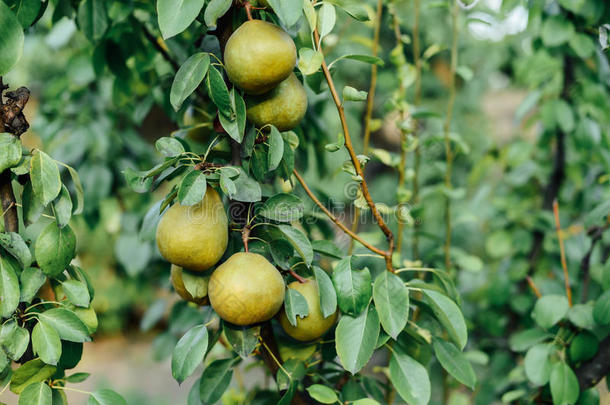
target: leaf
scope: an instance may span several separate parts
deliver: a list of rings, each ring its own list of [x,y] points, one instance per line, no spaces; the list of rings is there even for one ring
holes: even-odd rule
[[[271,126],[269,137],[268,167],[270,172],[271,171],[275,170],[279,165],[281,161],[284,154],[284,142],[282,137],[279,131],[275,126]]]
[[[20,278],[21,288],[20,297],[20,301],[28,303],[34,298],[38,291],[44,284],[46,280],[46,277],[40,269],[31,267],[26,269],[21,273]]]
[[[541,386],[545,385],[548,382],[551,370],[551,365],[549,361],[550,349],[549,345],[545,344],[538,344],[531,347],[527,352],[524,359],[524,367],[526,376],[534,385]]]
[[[470,363],[464,355],[453,343],[438,339],[434,339],[433,344],[434,351],[437,358],[444,369],[458,381],[473,390],[474,390],[476,383],[476,375]]]
[[[572,369],[567,364],[562,361],[555,363],[551,372],[550,381],[550,389],[554,405],[564,405],[575,404],[579,397],[580,392],[579,387],[578,380]]]
[[[267,0],[269,4],[282,23],[287,27],[290,27],[296,24],[300,17],[302,13],[303,5],[302,0]]]
[[[75,313],[67,309],[61,308],[54,308],[38,314],[39,319],[47,323],[57,331],[61,339],[73,342],[87,342],[91,340],[87,327],[78,317]]]
[[[0,2],[0,37],[3,41],[0,41],[0,76],[9,72],[21,58],[23,52],[24,36],[23,30],[16,16],[4,2]]]
[[[375,64],[379,66],[383,66],[384,65],[384,61],[378,57],[376,57],[371,55],[351,54],[347,54],[349,55],[344,55],[338,58],[331,63],[332,64],[333,64],[338,61],[343,59],[347,59],[354,60],[370,64]]]
[[[571,22],[566,19],[563,16],[559,15],[557,16],[553,16],[545,19],[542,25],[541,36],[544,45],[548,47],[553,47],[561,45],[568,41],[574,34],[574,27]]]
[[[343,313],[355,316],[360,314],[367,306],[372,296],[372,289],[370,272],[367,268],[360,270],[351,269],[351,256],[347,256],[336,265],[332,274],[332,279],[337,295],[338,305]]]
[[[180,67],[173,81],[170,93],[170,103],[177,112],[183,103],[197,88],[203,80],[208,71],[210,64],[210,58],[208,53],[200,52],[189,57]],[[206,13],[210,7],[209,5],[206,9]]]
[[[0,173],[9,168],[17,166],[21,160],[22,156],[22,146],[19,138],[9,133],[0,133]],[[0,52],[0,66],[2,59],[2,55]],[[1,18],[1,8],[0,10],[0,20]],[[2,49],[2,45],[0,45],[0,50]]]
[[[319,34],[321,39],[331,32],[335,25],[336,21],[336,12],[335,8],[331,3],[323,3],[318,12],[318,17],[317,26]]]
[[[116,258],[130,276],[135,276],[142,272],[146,268],[153,253],[152,248],[150,243],[142,241],[136,233],[129,232],[121,234],[115,243],[114,253]]]
[[[203,172],[198,170],[192,170],[183,178],[178,190],[178,199],[181,205],[190,206],[200,203],[203,199],[206,192],[207,186],[206,178]]]
[[[50,387],[46,384],[42,382],[38,382],[29,385],[23,390],[19,398],[18,405],[52,405],[52,392]]]
[[[76,306],[85,308],[89,307],[90,301],[90,296],[86,284],[78,280],[71,279],[63,282],[62,283],[63,290],[70,302]]]
[[[42,231],[39,235],[35,243],[35,257],[39,266],[46,275],[50,277],[55,277],[65,270],[75,256],[76,239],[75,235],[69,225],[63,228],[59,228],[55,222],[50,222]]]
[[[408,290],[400,277],[387,271],[382,271],[377,277],[373,286],[373,297],[380,320],[384,330],[395,340],[407,324],[409,311],[409,295]]]
[[[54,375],[57,369],[56,367],[45,364],[41,359],[34,359],[25,363],[15,370],[11,379],[10,390],[16,394],[21,394],[24,389],[31,384],[44,381]]]
[[[107,10],[106,9],[106,2],[103,0],[84,0],[80,5],[78,9],[77,20],[82,31],[89,40],[95,42],[101,39],[104,35],[109,26]]]
[[[279,193],[266,200],[258,213],[260,215],[268,219],[281,222],[292,222],[298,220],[303,216],[304,208],[304,203],[300,198],[293,194],[283,193]]]
[[[30,337],[28,330],[18,326],[15,321],[10,321],[12,322],[5,323],[0,330],[0,344],[8,356],[13,360],[19,360],[27,348],[29,343]]]
[[[213,29],[216,27],[217,21],[219,18],[226,14],[226,13],[230,8],[233,0],[211,0],[209,4],[206,7],[204,14],[204,20],[206,25],[209,29]]]
[[[313,270],[319,293],[320,306],[324,319],[332,315],[336,312],[337,306],[337,298],[335,289],[329,276],[324,270],[314,265]]]
[[[441,293],[431,290],[423,290],[422,292],[427,302],[430,306],[435,316],[446,330],[450,337],[461,351],[465,347],[467,340],[467,330],[464,318],[458,306],[450,299]]]
[[[287,288],[284,303],[284,307],[286,315],[291,325],[296,326],[297,324],[297,315],[301,318],[306,317],[309,313],[309,309],[308,304],[305,298],[302,294],[295,290],[291,288]]]
[[[347,315],[341,317],[335,332],[335,339],[336,351],[343,366],[346,370],[354,374],[364,367],[371,357],[375,349],[380,329],[379,319],[374,307],[370,306],[358,316],[354,317]]]
[[[601,295],[597,300],[594,306],[593,311],[593,317],[597,323],[601,325],[605,325],[610,324],[610,289]]]
[[[536,328],[537,329],[530,329],[526,330],[516,333],[510,337],[509,342],[510,349],[514,351],[519,352],[525,351],[534,345],[542,342],[548,339],[550,339],[554,337],[549,333]]]
[[[171,137],[163,137],[158,139],[155,143],[155,148],[162,154],[167,157],[174,157],[179,155],[185,152],[184,147],[180,141],[175,138]]]
[[[62,349],[60,338],[56,330],[45,322],[39,321],[34,327],[32,333],[32,345],[34,353],[38,355],[46,364],[57,365],[61,355]]]
[[[65,378],[67,382],[76,383],[82,382],[86,380],[90,377],[90,373],[83,372],[79,372],[71,375]]]
[[[44,206],[48,205],[52,201],[58,196],[61,190],[61,182],[59,170],[55,161],[45,153],[37,149],[33,153],[30,164],[30,175],[34,193],[39,197]]]
[[[308,22],[311,31],[313,32],[315,29],[317,25],[317,15],[314,7],[311,1],[312,0],[303,0],[303,12]]]
[[[401,398],[410,405],[424,405],[428,404],[431,394],[431,388],[428,373],[424,366],[406,354],[394,349],[389,365],[389,372],[390,380]]]
[[[236,192],[233,197],[234,200],[244,202],[256,202],[261,200],[261,189],[260,184],[253,179],[248,176],[242,168],[239,168],[239,176],[233,181],[236,188]]]
[[[204,4],[205,0],[157,0],[157,10],[159,27],[162,33],[163,39],[168,39],[184,31],[196,18],[200,12]]]
[[[20,295],[20,289],[19,282],[16,271],[17,271],[15,264],[10,258],[0,256],[0,316],[3,318],[10,318],[18,307]]]
[[[197,325],[189,330],[178,342],[174,349],[172,356],[172,375],[180,384],[193,373],[197,367],[202,363],[208,346],[208,332],[205,325]]]
[[[330,257],[338,259],[342,259],[344,254],[342,250],[337,247],[332,241],[324,240],[312,240],[312,246],[315,252],[323,254]]]
[[[232,139],[239,143],[243,141],[246,122],[246,107],[245,102],[239,93],[234,87],[229,93],[232,105],[231,107],[235,114],[228,112],[228,115],[220,114],[218,116],[221,125]]]
[[[258,338],[260,331],[260,327],[251,327],[234,325],[224,322],[223,325],[223,331],[228,342],[236,353],[241,357],[245,359],[254,351],[259,342]]]
[[[157,299],[147,310],[144,314],[140,322],[140,329],[143,331],[147,331],[151,329],[157,322],[161,320],[165,312],[167,304],[166,300],[162,299]]]
[[[21,26],[25,29],[31,26],[37,19],[41,10],[41,0],[17,0],[13,1],[14,7],[14,13],[16,14]]]
[[[326,386],[319,384],[314,384],[306,388],[309,394],[314,400],[316,400],[321,403],[326,404],[333,404],[339,401],[338,397],[334,390]]]
[[[546,295],[538,299],[532,312],[532,317],[541,328],[546,329],[550,328],[566,316],[569,309],[569,305],[566,297],[559,295]]]
[[[571,323],[582,329],[594,329],[596,322],[593,315],[594,307],[588,304],[574,304],[569,310],[567,316]],[[600,302],[599,297],[597,302]]]
[[[212,404],[218,401],[229,385],[231,381],[233,373],[232,367],[234,362],[234,359],[224,359],[220,360],[216,360],[209,364],[204,371],[201,378],[199,389],[201,400],[204,403]]]
[[[78,174],[75,169],[68,165],[64,165],[67,169],[71,177],[76,193],[77,200],[76,204],[76,208],[74,210],[73,215],[77,215],[81,214],[84,208],[84,192],[83,187]]]
[[[278,228],[287,239],[291,243],[295,249],[303,259],[308,266],[312,264],[313,258],[313,249],[310,242],[305,234],[300,230],[289,225],[277,225]]]
[[[219,110],[219,112],[227,117],[231,117],[234,113],[229,91],[220,72],[214,66],[210,66],[206,80],[206,87],[210,97]]]
[[[300,70],[304,76],[311,75],[317,72],[320,68],[324,59],[324,55],[320,51],[315,51],[310,48],[303,47],[299,49],[299,57],[298,66]],[[303,0],[307,3],[310,2],[307,0]]]
[[[109,389],[100,389],[93,392],[90,396],[88,400],[87,405],[127,405],[127,403],[122,396],[115,392]]]
[[[61,190],[59,197],[53,202],[53,212],[54,212],[56,221],[59,227],[62,228],[66,226],[70,220],[72,215],[72,201],[69,193],[66,187],[62,183]]]
[[[7,233],[0,233],[0,246],[8,253],[18,261],[22,268],[28,268],[32,262],[32,258],[31,253],[27,245],[21,236],[17,233],[13,232]]]
[[[354,88],[349,86],[345,86],[343,89],[343,101],[366,101],[369,94],[365,91],[360,91]]]

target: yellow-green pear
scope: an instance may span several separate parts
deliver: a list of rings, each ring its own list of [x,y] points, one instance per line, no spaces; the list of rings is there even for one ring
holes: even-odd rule
[[[283,81],[271,91],[262,95],[248,97],[246,101],[247,103],[247,118],[257,127],[262,127],[266,125],[274,125],[279,131],[286,131],[292,129],[298,125],[305,115],[307,108],[307,96],[304,88],[293,72],[288,78]]]
[[[207,303],[207,296],[210,274],[192,274],[184,270],[181,266],[171,265],[171,282],[177,294],[186,301],[192,302],[202,306]]]
[[[334,324],[337,318],[337,312],[324,318],[320,307],[318,286],[314,280],[308,279],[304,284],[297,281],[291,283],[288,287],[293,289],[303,295],[307,302],[309,308],[308,315],[303,318],[297,317],[297,325],[293,326],[288,319],[284,309],[280,314],[280,323],[285,332],[294,339],[301,341],[310,341],[318,338],[324,335]]]
[[[244,23],[233,33],[227,42],[224,53],[224,63],[227,75],[233,84],[251,94],[262,94],[272,89],[289,76],[296,64],[297,53],[295,45],[292,39],[286,32],[276,25],[260,20],[252,20]]]
[[[225,252],[228,242],[228,219],[223,205],[219,195],[213,188],[208,187],[202,201],[192,206],[184,206],[177,202],[165,212],[158,225],[156,239],[161,255],[172,264],[194,271],[203,271],[207,270],[218,262]]]
[[[239,252],[233,255],[226,261],[215,269],[210,280],[208,292],[211,306],[222,319],[236,325],[250,325],[271,319],[280,309],[284,301],[285,289],[285,283],[279,271],[263,256],[255,253]]]

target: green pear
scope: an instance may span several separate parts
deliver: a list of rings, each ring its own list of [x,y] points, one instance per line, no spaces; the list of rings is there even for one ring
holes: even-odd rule
[[[197,274],[192,274],[179,266],[173,265],[171,267],[171,282],[177,294],[186,301],[192,302],[201,305],[205,305],[207,302],[207,296],[210,274],[205,274],[201,275]]]
[[[292,73],[289,77],[268,93],[256,96],[251,96],[247,98],[247,117],[255,126],[260,128],[266,125],[274,125],[279,131],[286,131],[295,128],[303,118],[307,109],[307,96],[304,88],[296,76]]]
[[[315,281],[308,279],[304,284],[297,281],[291,283],[288,287],[293,289],[303,295],[308,304],[309,310],[308,315],[303,318],[297,317],[297,325],[293,326],[288,319],[284,309],[281,311],[279,319],[282,327],[287,334],[293,338],[300,341],[309,341],[320,338],[335,324],[337,317],[337,312],[324,318],[320,306],[318,286]]]
[[[233,84],[251,94],[261,94],[269,91],[290,75],[296,64],[296,48],[292,39],[286,32],[276,25],[260,20],[252,20],[244,23],[233,33],[227,42],[224,53],[224,62],[226,73]]]
[[[280,309],[284,301],[285,287],[283,278],[277,269],[263,256],[255,253],[239,252],[233,255],[226,261],[215,269],[210,280],[208,291],[211,306],[222,319],[236,325],[250,325],[271,319]]]
[[[158,225],[156,235],[156,239],[161,255],[172,264],[194,271],[203,271],[207,270],[217,263],[223,255],[227,247],[228,241],[228,219],[223,205],[219,195],[213,188],[208,187],[202,201],[192,206],[184,206],[176,203],[165,212]]]

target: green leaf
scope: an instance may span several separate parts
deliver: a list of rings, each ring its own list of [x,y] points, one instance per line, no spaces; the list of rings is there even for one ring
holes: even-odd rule
[[[317,15],[314,7],[311,1],[312,0],[303,0],[303,12],[308,22],[310,30],[313,32],[315,29],[317,25]]]
[[[353,402],[352,405],[379,405],[381,404],[377,401],[369,398],[362,398],[364,399],[359,399]]]
[[[389,364],[389,372],[390,380],[401,398],[410,405],[426,405],[430,401],[431,389],[428,373],[425,367],[415,360],[406,354],[396,349],[395,348]]]
[[[286,27],[290,27],[296,24],[300,17],[302,13],[303,5],[302,0],[268,0],[268,2],[271,7],[280,20]]]
[[[465,347],[467,340],[467,330],[464,318],[458,306],[450,299],[441,293],[431,290],[423,290],[422,292],[427,302],[430,306],[435,316],[441,324],[446,330],[450,337],[461,351]]]
[[[585,226],[588,227],[599,224],[604,223],[606,216],[610,214],[610,200],[607,200],[599,204],[585,215]]]
[[[593,311],[593,316],[596,322],[601,325],[605,325],[610,324],[610,289],[601,295],[597,300],[594,306]]]
[[[127,405],[127,403],[122,396],[115,392],[111,390],[107,389],[102,389],[92,392],[88,400],[87,405]]]
[[[219,18],[226,14],[226,13],[230,8],[233,0],[211,0],[209,4],[206,7],[204,14],[204,19],[205,23],[208,28],[213,29],[216,27],[217,21]]]
[[[114,254],[119,263],[123,266],[128,275],[135,276],[143,271],[146,267],[153,253],[150,243],[142,241],[136,233],[128,232],[130,233],[125,232],[120,235],[115,244]]]
[[[236,188],[236,192],[232,199],[243,202],[256,202],[261,200],[261,189],[260,184],[253,179],[248,176],[242,168],[239,168],[239,176],[234,180],[234,184]]]
[[[73,215],[77,215],[81,214],[84,208],[84,192],[82,184],[79,176],[75,169],[68,165],[64,165],[67,169],[71,177],[76,193],[77,200],[76,203],[76,207],[74,210]]]
[[[599,342],[596,336],[592,332],[586,331],[582,331],[572,339],[569,348],[570,359],[573,364],[593,358],[598,351],[599,347]]]
[[[320,38],[323,38],[331,32],[335,25],[336,21],[336,12],[335,8],[331,3],[323,3],[318,12],[318,17],[317,26]]]
[[[375,349],[380,330],[380,325],[378,315],[373,306],[370,306],[357,317],[345,315],[340,318],[335,334],[335,339],[336,351],[343,366],[346,370],[354,374],[364,367],[371,357]]]
[[[300,230],[289,225],[277,225],[278,228],[299,254],[303,259],[308,266],[312,264],[313,258],[313,249],[310,242],[305,234]]]
[[[527,377],[534,385],[541,386],[545,385],[548,382],[551,370],[551,365],[549,361],[550,351],[550,346],[547,344],[537,344],[529,349],[525,355],[524,362],[525,373]]]
[[[361,2],[357,0],[330,0],[329,2],[339,7],[345,11],[351,17],[361,22],[365,22],[370,20],[369,15],[367,11],[367,7]]]
[[[23,390],[19,398],[18,405],[52,405],[52,392],[50,387],[46,384],[42,382],[38,382],[29,385]]]
[[[24,223],[27,225],[35,222],[39,219],[41,215],[44,210],[44,206],[40,198],[34,194],[31,182],[27,182],[23,189],[22,199]]]
[[[384,65],[384,61],[378,57],[373,56],[369,55],[353,54],[347,54],[349,55],[344,55],[338,58],[331,63],[332,64],[336,63],[338,61],[343,59],[347,59],[354,60],[370,64],[375,64],[379,66],[383,66]]]
[[[569,309],[569,305],[566,297],[559,295],[546,295],[538,299],[532,312],[532,317],[541,328],[546,329],[550,328],[566,316]]]
[[[325,240],[312,240],[312,246],[315,252],[337,259],[342,259],[344,255],[343,251],[336,246],[336,244],[331,241]]]
[[[27,348],[29,343],[30,337],[28,330],[18,326],[15,321],[9,321],[0,327],[0,344],[8,356],[13,360],[19,360]]]
[[[289,321],[293,326],[297,326],[297,315],[301,318],[306,317],[309,313],[309,309],[308,304],[305,298],[302,294],[295,290],[291,288],[287,288],[284,303],[284,307],[286,315]]]
[[[342,312],[354,316],[359,315],[367,306],[372,296],[372,289],[370,272],[367,268],[360,270],[352,269],[351,262],[351,256],[347,256],[337,263],[332,274],[332,279],[337,295],[338,305]]]
[[[61,308],[54,308],[38,314],[39,319],[53,327],[58,333],[61,339],[73,342],[87,342],[91,340],[87,327],[78,317],[75,313],[67,309]]]
[[[270,172],[271,171],[275,170],[279,165],[281,161],[284,154],[284,141],[279,131],[275,126],[271,126],[269,137],[268,167]]]
[[[594,309],[593,305],[585,304],[574,304],[569,310],[567,316],[571,323],[575,325],[580,328],[593,330],[595,328],[596,324],[593,313]]]
[[[163,137],[158,139],[155,143],[155,148],[162,154],[167,157],[174,157],[179,155],[185,152],[183,144],[175,138],[171,137]]]
[[[382,271],[377,277],[373,286],[373,298],[383,329],[395,340],[407,324],[409,311],[409,295],[408,290],[400,277],[387,271]]]
[[[369,94],[365,91],[360,91],[354,88],[349,86],[345,86],[343,89],[343,101],[366,101]]]
[[[55,329],[45,322],[39,321],[34,327],[32,333],[32,344],[34,353],[38,355],[46,364],[56,365],[61,356],[62,348],[59,335]]]
[[[193,170],[183,177],[178,190],[178,199],[181,205],[190,206],[200,203],[203,199],[206,192],[207,186],[206,178],[203,172],[198,170]]]
[[[15,370],[11,379],[10,390],[16,394],[21,394],[24,389],[31,384],[44,381],[54,375],[57,369],[53,366],[45,364],[41,359],[35,359],[25,363]]]
[[[571,22],[566,19],[563,16],[559,15],[557,16],[549,17],[544,20],[541,33],[542,40],[545,46],[549,47],[553,47],[561,45],[568,41],[574,34],[574,27]]]
[[[319,71],[320,68],[324,59],[324,55],[320,52],[314,50],[310,48],[303,47],[299,49],[299,56],[298,67],[304,76],[311,75]],[[309,3],[309,1],[305,0],[305,2]]]
[[[0,233],[0,246],[8,253],[18,261],[22,268],[27,268],[31,264],[32,260],[31,252],[22,237],[18,233],[12,232],[7,233]]]
[[[19,303],[20,295],[20,288],[17,273],[16,263],[9,258],[0,256],[0,316],[3,318],[9,318],[15,311]]]
[[[215,360],[207,366],[202,375],[199,387],[200,397],[203,403],[213,404],[219,400],[228,387],[231,381],[233,373],[232,367],[234,363],[234,359],[223,359],[221,360]]]
[[[510,350],[518,352],[522,352],[527,350],[534,345],[541,342],[554,337],[550,334],[537,328],[534,329],[529,329],[516,333],[510,337],[509,342]]]
[[[225,322],[223,324],[223,331],[228,342],[236,353],[241,357],[245,359],[254,351],[259,342],[258,338],[260,331],[260,327],[250,327],[233,325]]]
[[[19,21],[23,28],[25,29],[31,26],[36,20],[38,16],[41,9],[41,0],[12,0],[14,13],[16,14]]]
[[[62,281],[63,290],[70,302],[76,306],[85,308],[89,307],[90,302],[90,298],[89,291],[86,284],[81,281],[73,279]]]
[[[186,60],[179,69],[173,81],[170,93],[170,101],[174,109],[178,111],[182,104],[197,88],[203,80],[208,71],[210,64],[210,57],[208,53],[200,52],[193,55]],[[206,12],[211,8],[208,5]]]
[[[334,390],[324,385],[318,384],[314,384],[306,388],[309,394],[309,395],[315,400],[321,403],[326,404],[333,404],[339,401],[338,397]]]
[[[47,205],[58,196],[61,190],[61,182],[59,170],[55,161],[45,153],[37,149],[33,153],[30,165],[30,174],[33,190],[45,207]]]
[[[79,372],[71,375],[65,378],[67,382],[75,383],[79,383],[84,381],[87,380],[90,375],[90,373],[83,372]]]
[[[227,117],[232,117],[234,113],[230,95],[221,73],[214,66],[210,66],[206,80],[206,87],[210,97],[219,110],[219,112]]]
[[[23,30],[16,16],[4,2],[0,2],[0,38],[3,38],[0,42],[0,76],[8,73],[16,64],[20,59],[22,55],[24,42],[24,35]],[[0,156],[4,156],[0,152]]]
[[[180,384],[193,373],[197,367],[202,363],[208,346],[208,332],[205,325],[197,325],[189,330],[178,342],[174,349],[172,356],[172,375]]]
[[[437,358],[444,369],[458,381],[473,390],[476,384],[476,376],[470,363],[463,354],[453,343],[438,339],[434,339],[433,344],[434,351]]]
[[[580,391],[579,389],[578,380],[576,376],[570,367],[562,361],[555,363],[551,372],[550,381],[550,385],[551,393],[554,405],[564,405],[575,404],[578,399]]]
[[[79,5],[77,19],[80,28],[88,39],[94,42],[100,40],[104,35],[109,26],[108,16],[106,8],[106,4],[105,0],[85,0]]]
[[[163,38],[167,39],[176,35],[182,32],[196,19],[204,4],[205,0],[157,0],[157,10],[159,27],[161,31]]]
[[[46,280],[46,277],[40,269],[31,267],[26,269],[21,273],[20,278],[21,288],[20,297],[20,301],[28,303],[34,298],[38,291],[44,284]]]
[[[266,200],[258,213],[260,215],[268,219],[281,222],[292,222],[298,220],[303,216],[304,208],[304,203],[300,198],[293,194],[283,193],[279,193]]]
[[[329,276],[324,270],[317,266],[313,266],[313,270],[319,293],[320,306],[324,319],[336,312],[337,306],[337,298],[335,289]]]
[[[71,198],[67,188],[62,184],[61,191],[59,196],[53,203],[53,210],[55,214],[56,221],[59,227],[62,228],[66,226],[70,220],[72,213],[72,209],[73,207]]]
[[[55,277],[65,270],[75,256],[76,239],[75,235],[69,225],[63,228],[59,228],[55,222],[50,222],[42,231],[39,235],[35,243],[35,257],[38,264],[44,273],[50,277]]]
[[[9,133],[0,133],[0,174],[6,169],[17,166],[21,160],[22,154],[22,146],[19,138]],[[0,7],[0,21],[1,19],[1,6]],[[0,53],[0,65],[1,61],[2,54]],[[0,51],[1,51],[3,45],[0,45]]]

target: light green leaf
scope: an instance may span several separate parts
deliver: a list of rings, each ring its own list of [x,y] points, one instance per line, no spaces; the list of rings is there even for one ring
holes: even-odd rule
[[[323,38],[331,32],[335,25],[336,21],[336,12],[335,8],[331,3],[323,3],[318,12],[318,19],[317,26],[320,38]]]
[[[578,380],[572,369],[567,364],[562,361],[555,363],[551,372],[550,381],[550,385],[551,393],[554,405],[566,405],[575,404],[579,397],[580,392],[579,387]]]
[[[62,228],[66,226],[70,220],[72,215],[72,209],[73,207],[71,198],[67,188],[62,184],[61,191],[59,196],[53,203],[53,210],[55,214],[56,221],[59,227]]]
[[[6,169],[17,166],[21,160],[22,154],[22,146],[19,138],[9,133],[0,133],[0,174]],[[2,45],[0,45],[0,65],[2,58]],[[1,21],[1,9],[2,5],[0,5],[0,23]]]
[[[189,330],[178,342],[175,347],[172,356],[172,375],[180,384],[193,373],[197,367],[202,363],[208,346],[208,333],[205,325],[197,325]]]
[[[61,190],[61,182],[59,170],[55,161],[45,153],[37,149],[33,153],[30,165],[30,173],[33,190],[42,203],[46,206],[58,196]]]
[[[380,330],[380,325],[378,315],[373,306],[370,306],[357,317],[345,315],[340,318],[335,334],[335,339],[336,351],[343,366],[346,370],[354,374],[364,367],[371,357],[375,349]]]
[[[70,302],[76,306],[85,308],[89,307],[90,302],[90,298],[89,291],[86,284],[81,281],[73,279],[62,281],[63,290]]]
[[[38,382],[29,385],[23,390],[19,398],[18,405],[52,405],[52,395],[51,388],[46,384],[42,382]]]
[[[300,198],[293,194],[283,193],[279,193],[266,200],[258,213],[260,215],[268,219],[281,222],[292,222],[299,219],[303,216],[304,208],[304,203]]]
[[[199,388],[201,402],[211,404],[216,403],[221,397],[228,387],[231,381],[233,373],[232,367],[234,363],[234,359],[224,359],[220,360],[216,360],[209,364],[204,371],[201,378]]]
[[[395,340],[407,324],[409,311],[409,293],[403,281],[398,276],[387,271],[382,271],[377,277],[373,286],[373,298],[383,329]]]
[[[458,381],[473,390],[476,384],[476,375],[470,363],[459,349],[452,343],[439,339],[435,339],[433,342],[434,351],[437,358],[444,369]]]
[[[223,323],[223,330],[228,343],[229,343],[235,352],[241,357],[245,359],[254,351],[259,342],[258,338],[260,331],[260,327],[256,327],[239,326],[226,323]]]
[[[311,264],[313,260],[313,249],[309,240],[305,234],[300,230],[289,225],[277,225],[278,228],[299,254],[303,259],[307,265]]]
[[[203,172],[198,170],[193,170],[183,178],[178,190],[178,199],[181,205],[190,206],[200,203],[203,199],[206,192],[207,186],[206,178]]]
[[[318,384],[314,384],[306,388],[309,394],[309,395],[315,400],[321,403],[326,404],[333,404],[339,401],[338,397],[334,390],[324,385]]]
[[[109,26],[108,17],[105,0],[84,0],[80,5],[78,9],[77,21],[82,31],[88,39],[95,42],[101,39],[104,35]]]
[[[527,377],[534,385],[541,386],[545,385],[548,382],[551,370],[551,365],[549,361],[550,351],[550,346],[547,344],[538,344],[533,346],[527,351],[524,362],[525,373]]]
[[[299,19],[302,13],[303,5],[301,0],[268,0],[269,4],[275,13],[286,27],[290,27],[294,25]]]
[[[233,0],[211,0],[205,9],[204,15],[204,19],[205,23],[208,27],[212,29],[216,27],[217,21],[219,18],[226,14],[226,13],[230,8]]]
[[[569,305],[566,297],[559,295],[546,295],[538,299],[532,313],[532,317],[541,328],[548,329],[550,328],[566,316],[569,309]]]
[[[17,233],[13,232],[7,233],[0,233],[0,246],[5,250],[13,257],[18,261],[22,268],[26,268],[31,264],[32,260],[31,253],[27,245],[21,236]]]
[[[441,293],[431,290],[422,290],[423,294],[431,308],[435,316],[441,324],[446,330],[450,337],[461,351],[465,347],[467,340],[467,330],[464,318],[457,304]]]
[[[0,2],[0,38],[3,38],[0,42],[0,76],[9,72],[20,59],[22,55],[24,42],[24,35],[23,30],[16,16],[4,2]]]
[[[38,355],[46,364],[56,365],[61,356],[62,348],[59,335],[56,330],[44,321],[39,321],[34,327],[32,333],[32,345],[34,353]]]
[[[46,277],[40,269],[31,267],[26,269],[21,273],[20,278],[21,288],[20,297],[20,301],[28,303],[33,299],[38,291],[46,281]]]
[[[0,257],[0,316],[3,318],[9,318],[16,309],[19,303],[20,295],[20,288],[17,273],[16,263],[9,257]]]
[[[93,392],[90,396],[88,400],[87,405],[127,405],[127,403],[122,396],[111,390],[107,389],[101,389]]]
[[[63,228],[59,228],[55,222],[50,222],[42,231],[39,235],[35,243],[35,257],[38,264],[44,273],[50,277],[55,277],[65,270],[75,255],[76,237],[69,225]]]
[[[297,291],[289,287],[286,292],[284,303],[284,307],[286,315],[289,321],[293,326],[297,326],[297,316],[301,318],[306,317],[309,313],[308,303],[303,295]]]
[[[196,89],[204,79],[210,65],[210,58],[208,53],[200,52],[193,55],[186,60],[179,69],[173,81],[170,93],[170,101],[173,107],[176,111],[180,108],[182,104]],[[211,7],[207,6],[206,12]]]
[[[303,47],[299,49],[299,60],[298,65],[299,69],[302,73],[305,76],[313,74],[319,71],[320,68],[324,59],[324,55],[320,51],[315,51],[310,48]],[[309,3],[309,0],[303,0],[307,3]]]
[[[324,319],[336,312],[337,306],[337,298],[335,289],[329,276],[324,270],[317,266],[313,266],[314,275],[318,287],[320,306]]]
[[[61,339],[73,342],[86,342],[91,340],[87,327],[78,317],[74,312],[64,308],[54,308],[38,314],[39,319],[53,327],[58,333]]]
[[[367,306],[372,296],[372,289],[370,272],[367,268],[359,270],[352,269],[350,256],[344,258],[336,265],[332,274],[332,279],[337,295],[338,305],[343,313],[355,316],[360,314]]]
[[[159,27],[161,31],[163,38],[167,39],[176,35],[182,32],[196,19],[206,0],[157,0],[157,10]]]
[[[31,384],[44,381],[54,375],[57,369],[53,366],[45,364],[41,359],[34,359],[25,363],[15,370],[11,379],[10,388],[11,391],[16,394],[20,394],[25,388]]]
[[[365,91],[360,91],[354,88],[349,86],[345,86],[343,89],[343,101],[366,101],[369,94]]]
[[[284,154],[284,142],[282,137],[280,133],[275,126],[271,126],[268,142],[269,142],[268,165],[269,171],[275,170],[279,165],[281,161]]]
[[[406,354],[394,348],[394,352],[390,360],[389,369],[390,380],[401,398],[410,405],[424,405],[428,404],[431,394],[431,387],[428,373],[425,367],[415,360]]]

